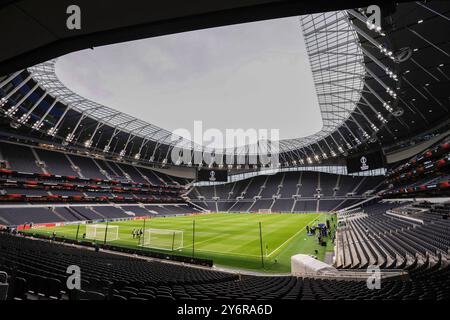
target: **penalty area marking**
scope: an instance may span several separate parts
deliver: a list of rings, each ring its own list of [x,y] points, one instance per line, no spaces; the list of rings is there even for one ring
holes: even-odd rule
[[[305,230],[306,226],[307,226],[313,222],[318,219],[322,216],[323,216],[323,213],[316,217],[315,217],[310,221],[301,229],[298,231],[284,242],[278,247],[272,251],[272,252],[267,255],[266,256],[266,257],[270,257],[271,255],[282,247],[289,242],[301,232],[304,230]]]

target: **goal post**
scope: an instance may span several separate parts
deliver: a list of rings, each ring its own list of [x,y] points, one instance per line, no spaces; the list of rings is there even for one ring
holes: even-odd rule
[[[146,229],[143,235],[140,240],[140,246],[144,247],[157,249],[162,250],[170,250],[168,251],[180,250],[183,248],[184,236],[184,232],[179,230],[159,229]]]
[[[92,224],[86,224],[86,234],[85,238],[88,239],[94,240],[105,241],[105,237],[106,237],[106,241],[114,241],[119,239],[119,226],[114,225]]]

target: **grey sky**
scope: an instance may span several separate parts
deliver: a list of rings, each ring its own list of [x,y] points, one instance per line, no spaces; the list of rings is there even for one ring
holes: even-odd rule
[[[216,128],[225,133],[225,129],[249,128],[279,129],[281,139],[302,137],[320,131],[322,122],[307,55],[298,18],[294,17],[201,30],[100,47],[70,54],[59,59],[56,70],[58,76],[65,85],[82,96],[124,112],[171,131],[182,127],[192,131],[194,120],[202,120],[204,129]]]

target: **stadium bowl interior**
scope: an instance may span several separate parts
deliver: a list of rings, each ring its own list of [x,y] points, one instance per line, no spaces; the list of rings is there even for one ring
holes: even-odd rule
[[[228,158],[229,148],[215,154],[227,160],[221,163],[194,162],[198,148],[185,139],[190,161],[180,162],[169,156],[177,144],[169,139],[170,131],[79,95],[64,85],[56,74],[56,57],[95,45],[107,44],[162,35],[149,27],[124,29],[110,24],[108,33],[84,30],[73,37],[61,30],[61,39],[33,40],[26,33],[18,44],[0,54],[0,300],[141,300],[188,301],[214,299],[276,300],[448,300],[450,296],[450,129],[449,117],[450,87],[450,3],[445,1],[401,2],[381,6],[381,25],[368,23],[367,3],[356,9],[341,8],[335,3],[321,10],[290,7],[298,15],[323,123],[322,130],[309,136],[280,140],[276,164],[250,163],[252,148],[242,148],[237,153],[245,162],[236,164]],[[192,19],[159,29],[162,34],[292,15],[280,0],[271,13],[255,8],[255,17],[239,7],[239,22],[219,11],[210,16],[212,25]],[[80,286],[67,286],[67,267],[77,265],[83,274]],[[366,281],[375,267],[381,286],[374,291]],[[0,29],[12,41],[20,39],[22,30]],[[17,0],[0,6],[0,17],[7,16]],[[136,14],[134,24],[155,25]],[[56,16],[43,24],[49,30],[55,28]],[[45,36],[40,27],[35,33]]]

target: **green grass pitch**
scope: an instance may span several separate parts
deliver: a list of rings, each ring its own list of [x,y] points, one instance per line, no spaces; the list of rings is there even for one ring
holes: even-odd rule
[[[290,272],[290,257],[295,254],[300,253],[316,255],[318,259],[323,260],[326,251],[333,251],[333,244],[327,239],[327,247],[320,246],[315,236],[306,236],[306,225],[316,225],[320,222],[324,223],[327,219],[331,220],[332,215],[322,213],[300,214],[279,214],[275,213],[267,214],[211,213],[212,214],[150,218],[145,220],[145,229],[166,229],[183,231],[183,248],[172,252],[179,255],[192,256],[193,252],[193,220],[195,220],[195,230],[194,257],[212,259],[215,265],[231,268],[280,273]],[[135,228],[143,228],[144,220],[110,222],[109,225],[119,226],[119,239],[108,243],[116,245],[139,248],[143,250],[160,251],[155,249],[144,248],[138,245],[138,239],[133,239],[131,231]],[[60,227],[30,229],[26,232],[51,234],[54,230],[58,236],[75,239],[78,225],[69,225]],[[264,267],[261,260],[260,221],[262,228],[262,239],[263,245]],[[85,225],[80,225],[79,234],[79,241],[85,231]],[[171,250],[159,252],[171,253]]]

